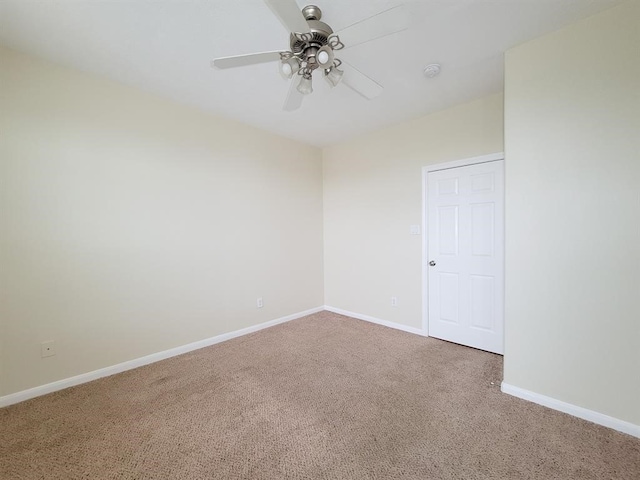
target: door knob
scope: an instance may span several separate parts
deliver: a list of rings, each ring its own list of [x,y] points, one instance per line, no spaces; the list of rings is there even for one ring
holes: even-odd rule
[[[429,262],[430,267],[431,266],[435,266],[436,264],[436,262],[432,260],[432,261]]]

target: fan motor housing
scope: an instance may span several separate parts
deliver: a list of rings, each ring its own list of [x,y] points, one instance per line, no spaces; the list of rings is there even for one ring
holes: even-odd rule
[[[326,23],[316,20],[308,20],[307,22],[311,33],[292,33],[290,37],[290,50],[295,54],[299,54],[303,52],[308,48],[312,47],[319,48],[328,44],[328,37],[333,34],[333,30]]]

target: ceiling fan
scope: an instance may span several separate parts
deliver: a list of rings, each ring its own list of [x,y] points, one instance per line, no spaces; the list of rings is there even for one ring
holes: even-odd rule
[[[304,96],[313,92],[312,83],[312,74],[319,70],[333,88],[341,82],[369,100],[376,97],[382,92],[383,87],[348,63],[335,57],[335,53],[341,49],[358,45],[406,29],[408,20],[404,6],[398,6],[382,12],[352,25],[336,33],[330,26],[321,21],[322,15],[320,8],[314,5],[309,5],[300,10],[294,0],[263,0],[290,33],[290,48],[286,51],[272,51],[218,58],[212,61],[212,66],[223,69],[274,61],[279,61],[281,74],[292,81],[283,109],[288,112],[300,108]]]

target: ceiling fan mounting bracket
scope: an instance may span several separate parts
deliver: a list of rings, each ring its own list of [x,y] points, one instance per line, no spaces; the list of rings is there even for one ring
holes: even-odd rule
[[[307,21],[312,20],[320,20],[322,16],[322,12],[320,8],[314,5],[308,5],[302,9],[302,13],[304,17]]]

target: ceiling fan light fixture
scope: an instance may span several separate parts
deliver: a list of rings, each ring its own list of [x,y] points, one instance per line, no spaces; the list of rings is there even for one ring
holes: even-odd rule
[[[322,65],[327,63],[329,59],[329,56],[327,52],[323,51],[322,51],[317,54],[318,63]]]
[[[313,92],[312,83],[312,79],[311,74],[305,73],[307,74],[302,75],[301,79],[297,87],[298,92],[304,95],[308,95]]]
[[[334,87],[338,85],[342,79],[344,72],[336,67],[338,66],[332,66],[331,68],[325,71],[325,77],[332,87]]]
[[[300,68],[300,62],[298,58],[293,56],[282,60],[280,64],[280,71],[283,76],[287,79],[291,79],[294,74],[297,73]]]
[[[281,64],[281,71],[284,76],[288,78],[291,78],[293,71],[290,64],[286,62],[285,62]]]
[[[327,69],[331,67],[334,63],[334,58],[333,49],[329,45],[325,45],[319,49],[315,56],[316,62],[319,68]]]
[[[322,21],[322,11],[316,5],[308,5],[300,10],[297,0],[263,0],[289,33],[289,50],[269,51],[213,59],[212,66],[221,69],[239,67],[273,61],[279,61],[278,69],[281,76],[291,81],[289,92],[283,108],[288,112],[300,108],[303,96],[313,93],[312,74],[318,69],[333,88],[342,82],[344,73],[340,68],[342,63],[334,54],[346,47],[340,38],[343,34],[351,46],[365,43],[406,29],[408,24],[407,11],[402,5],[396,6],[360,21],[336,34],[331,26]],[[352,66],[347,64],[348,69],[346,85],[369,100],[381,94],[382,86]]]

